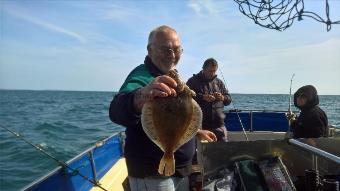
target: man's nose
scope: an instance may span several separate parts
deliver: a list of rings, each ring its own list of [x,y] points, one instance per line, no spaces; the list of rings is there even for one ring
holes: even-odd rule
[[[176,54],[173,49],[169,49],[167,53],[168,57],[175,58],[176,56]]]

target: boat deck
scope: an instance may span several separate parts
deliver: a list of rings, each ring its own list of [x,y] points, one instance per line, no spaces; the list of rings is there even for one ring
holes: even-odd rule
[[[125,160],[126,159],[122,158],[117,161],[117,162],[100,180],[99,182],[101,186],[110,191],[124,191],[124,187],[123,187],[125,180],[127,177],[127,170]],[[101,188],[97,187],[93,187],[90,191],[103,191]]]

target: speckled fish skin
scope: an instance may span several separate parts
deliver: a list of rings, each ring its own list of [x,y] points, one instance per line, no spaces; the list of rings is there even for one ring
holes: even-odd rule
[[[158,171],[160,175],[170,176],[174,174],[175,170],[175,164],[174,153],[179,147],[187,142],[195,136],[199,128],[201,128],[202,116],[202,112],[198,104],[192,98],[196,94],[191,90],[181,81],[176,71],[170,71],[168,75],[174,79],[178,84],[176,90],[177,94],[176,98],[172,96],[164,98],[158,97],[148,102],[143,106],[142,113],[142,125],[145,132],[148,136],[164,153],[164,154],[160,162]]]

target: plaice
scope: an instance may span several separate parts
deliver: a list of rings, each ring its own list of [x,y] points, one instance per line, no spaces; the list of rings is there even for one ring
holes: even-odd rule
[[[176,97],[171,96],[163,98],[164,97],[158,97],[145,103],[142,110],[141,122],[142,122],[143,129],[147,135],[164,153],[164,154],[160,162],[158,171],[160,175],[170,176],[174,174],[175,170],[175,162],[174,153],[179,147],[187,142],[195,136],[199,128],[201,128],[202,118],[202,112],[200,107],[194,99],[195,93],[186,86],[180,79],[177,72],[173,70],[171,70],[168,75],[174,79],[178,84],[176,89],[177,95]]]

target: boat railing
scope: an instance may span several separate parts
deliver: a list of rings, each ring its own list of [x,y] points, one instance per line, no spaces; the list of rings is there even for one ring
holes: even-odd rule
[[[199,161],[203,168],[203,176],[207,176],[207,177],[223,167],[232,167],[235,161],[248,160],[250,159],[258,161],[276,156],[280,157],[291,174],[295,176],[304,176],[305,170],[308,169],[317,169],[320,173],[320,175],[339,175],[340,171],[339,166],[339,160],[340,152],[338,148],[339,142],[340,140],[336,138],[320,138],[316,139],[308,139],[296,140],[292,139],[286,140],[264,140],[231,142],[223,143],[225,142],[201,143],[199,151]],[[300,143],[306,143],[309,145],[301,144]]]
[[[91,179],[93,182],[98,183],[98,181],[109,169],[109,167],[104,165],[103,160],[112,160],[105,164],[116,162],[119,158],[123,156],[123,151],[122,146],[124,143],[124,132],[117,132],[106,138],[102,140],[98,141],[92,146],[65,163],[73,169],[75,169],[75,171],[70,170],[63,167],[59,166],[47,174],[43,176],[37,180],[31,183],[22,189],[23,191],[34,190],[37,188],[41,189],[46,187],[46,189],[53,190],[50,185],[56,184],[60,184],[60,180],[66,180],[72,182],[71,184],[76,184],[81,185],[89,188],[93,186],[90,182],[88,182],[84,179],[80,178],[76,178],[75,174],[80,173],[87,174],[87,177]],[[70,179],[63,179],[59,177],[66,175],[70,175]],[[116,144],[116,147],[110,147],[106,148],[104,147],[109,144]],[[104,152],[108,149],[114,149],[114,152]],[[89,175],[86,172],[88,171],[93,173]],[[65,183],[64,186],[70,185]]]
[[[266,131],[285,132],[289,131],[289,126],[288,121],[286,117],[286,111],[278,110],[258,110],[254,109],[250,110],[246,109],[247,110],[237,110],[225,110],[224,112],[226,116],[225,119],[225,124],[228,131],[241,131],[243,127],[244,130],[249,132],[258,131]]]
[[[265,109],[231,109],[229,110],[224,110],[224,112],[237,112],[235,111],[240,112],[267,112],[271,113],[269,112],[280,113],[285,113],[288,111],[286,110],[281,110]],[[293,111],[293,113],[295,113],[298,111]]]
[[[320,156],[324,158],[325,159],[327,159],[336,163],[339,165],[340,165],[340,157],[321,149],[315,147],[307,144],[295,139],[290,139],[287,141],[293,145],[304,150],[309,152],[312,153],[314,163],[313,165],[314,167],[312,168],[316,169],[318,168],[317,157],[318,156]]]

